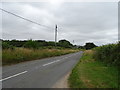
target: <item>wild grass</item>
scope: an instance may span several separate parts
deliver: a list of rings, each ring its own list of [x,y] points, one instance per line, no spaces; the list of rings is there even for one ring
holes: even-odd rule
[[[88,51],[85,51],[82,57],[79,62],[73,69],[71,74],[70,75],[69,80],[69,84],[71,88],[118,88],[118,69],[114,67],[110,66],[107,66],[101,62],[94,59],[94,54],[95,52],[91,50],[86,50]]]
[[[71,53],[77,52],[79,50],[65,49],[34,49],[20,48],[14,48],[16,49],[11,50],[13,49],[4,49],[2,52],[2,64],[5,65],[17,63],[25,61],[34,60],[48,57],[57,56],[66,54]]]

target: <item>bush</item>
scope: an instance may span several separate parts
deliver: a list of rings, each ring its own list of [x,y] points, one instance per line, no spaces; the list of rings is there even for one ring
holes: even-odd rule
[[[94,50],[95,52],[94,55],[95,53],[94,57],[95,59],[101,61],[110,65],[120,65],[120,42],[116,44],[113,44],[105,45],[95,48]]]
[[[87,44],[83,47],[87,50],[90,49],[97,47],[94,43],[85,43]]]
[[[14,49],[14,47],[13,46],[8,44],[9,43],[3,42],[2,43],[2,49]]]
[[[35,41],[30,40],[28,41],[23,45],[25,48],[29,48],[38,49],[39,47],[39,43]]]
[[[69,41],[65,40],[61,40],[57,43],[57,47],[58,46],[66,48],[72,48],[73,46]]]

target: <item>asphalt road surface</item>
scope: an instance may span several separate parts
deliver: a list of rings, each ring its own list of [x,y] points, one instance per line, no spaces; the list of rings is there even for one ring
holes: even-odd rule
[[[0,82],[2,82],[2,87],[5,88],[50,88],[59,80],[65,75],[72,70],[72,69],[79,60],[82,55],[82,51],[80,52],[75,53],[59,56],[37,60],[32,61],[24,62],[14,65],[8,66],[4,66],[2,69],[2,80],[1,78]]]

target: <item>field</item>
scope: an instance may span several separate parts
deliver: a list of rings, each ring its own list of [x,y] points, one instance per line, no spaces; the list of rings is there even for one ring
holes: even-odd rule
[[[98,51],[95,52],[95,50],[86,50],[83,55],[78,64],[76,65],[72,71],[72,73],[70,75],[69,80],[69,84],[71,88],[118,88],[118,79],[119,81],[118,76],[119,76],[118,74],[118,70],[115,66],[111,66],[107,65],[99,60],[96,60],[95,57],[96,54],[94,54]]]
[[[78,52],[80,50],[66,49],[35,49],[21,48],[14,48],[13,50],[11,49],[3,49],[2,54],[2,64],[5,65],[13,64],[25,61],[34,60],[48,57],[57,56],[58,56],[70,53]]]

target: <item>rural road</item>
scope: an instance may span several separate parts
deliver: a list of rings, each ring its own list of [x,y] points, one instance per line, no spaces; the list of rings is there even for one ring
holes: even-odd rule
[[[79,52],[70,54],[59,56],[47,58],[44,59],[31,61],[19,63],[19,64],[8,66],[4,66],[2,69],[2,80],[1,78],[0,82],[2,82],[2,88],[50,88],[59,80],[65,75],[72,70],[72,69],[79,60],[82,55],[82,51]]]

